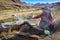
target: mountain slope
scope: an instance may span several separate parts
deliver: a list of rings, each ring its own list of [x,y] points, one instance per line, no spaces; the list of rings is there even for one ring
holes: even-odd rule
[[[19,0],[0,0],[0,10],[3,9],[9,9],[13,8],[20,7],[20,5],[21,5]]]

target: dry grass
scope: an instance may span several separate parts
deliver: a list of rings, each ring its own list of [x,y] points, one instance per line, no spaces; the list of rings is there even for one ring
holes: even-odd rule
[[[17,11],[15,12],[15,10],[13,11],[13,10],[4,10],[3,11],[1,10],[0,13],[4,15],[4,14],[11,15],[19,12],[18,16],[19,15],[22,16],[23,18],[27,18],[31,13],[35,15],[37,15],[43,12],[41,10],[37,10],[37,9],[20,9],[20,11]],[[19,32],[20,30],[18,30],[20,28],[20,26],[16,26],[16,25],[14,27],[11,26],[12,28],[5,29],[9,31],[2,32],[1,35],[3,35],[5,37],[9,35],[14,35],[14,32],[12,31]],[[60,21],[60,10],[58,10],[59,8],[57,7],[57,8],[54,8],[53,14],[54,16],[53,17],[56,18],[57,20]],[[55,40],[60,40],[60,32],[59,31],[57,33],[55,33],[50,36]],[[36,20],[36,19],[35,20],[33,19],[28,21],[29,23],[36,23],[37,24],[39,23],[39,19]],[[47,37],[45,37],[44,39],[39,39],[39,40],[53,40],[47,36]],[[9,21],[10,19],[8,19]],[[5,21],[4,19],[3,21]],[[3,17],[1,16],[1,17]],[[60,26],[60,25],[59,25]],[[17,30],[18,30],[18,31]]]

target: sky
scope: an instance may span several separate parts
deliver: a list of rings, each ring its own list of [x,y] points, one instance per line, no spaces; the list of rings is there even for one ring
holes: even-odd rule
[[[23,2],[34,4],[39,3],[51,3],[60,2],[60,0],[20,0]]]

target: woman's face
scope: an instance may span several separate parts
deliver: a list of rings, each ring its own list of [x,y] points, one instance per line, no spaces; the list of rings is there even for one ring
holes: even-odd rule
[[[43,12],[48,13],[50,13],[52,11],[48,9],[47,10],[43,10]]]

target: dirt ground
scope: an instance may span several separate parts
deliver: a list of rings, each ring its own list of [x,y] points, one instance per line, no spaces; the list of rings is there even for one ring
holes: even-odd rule
[[[40,35],[39,30],[37,30],[33,28],[32,28],[26,32],[21,33],[17,34],[13,34],[15,35],[13,37],[9,37],[13,35],[11,35],[3,38],[0,40],[60,40],[60,26],[56,25],[56,28],[54,33],[48,36],[42,35]],[[32,31],[32,29],[33,29],[33,30]],[[26,34],[25,35],[25,33],[26,33]]]

